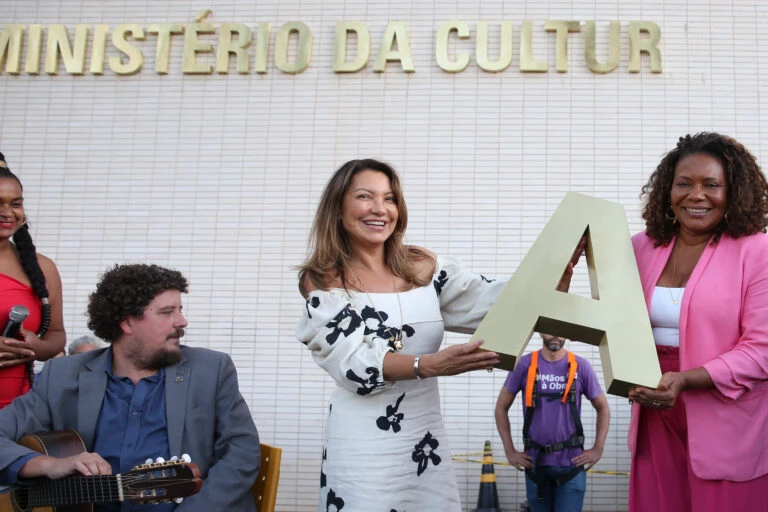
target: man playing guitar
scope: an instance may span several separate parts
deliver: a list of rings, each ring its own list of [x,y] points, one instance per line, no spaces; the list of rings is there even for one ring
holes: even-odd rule
[[[46,365],[33,389],[0,411],[0,484],[24,484],[35,478],[57,479],[71,475],[109,475],[128,472],[133,468],[159,456],[165,460],[188,453],[200,470],[203,481],[201,491],[179,504],[173,502],[154,505],[131,502],[98,504],[96,511],[150,510],[154,512],[179,511],[254,511],[255,506],[249,490],[259,470],[259,438],[248,407],[239,391],[235,367],[228,355],[210,350],[179,345],[187,323],[182,313],[181,293],[187,293],[187,281],[179,272],[153,265],[117,265],[106,272],[88,300],[89,328],[99,337],[110,343],[110,347],[73,356],[53,359]],[[76,429],[82,437],[86,451],[62,457],[41,454],[16,443],[27,433]]]

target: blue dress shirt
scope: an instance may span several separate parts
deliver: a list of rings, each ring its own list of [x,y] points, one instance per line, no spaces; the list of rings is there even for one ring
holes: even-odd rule
[[[112,371],[112,360],[110,347],[105,370],[107,374],[107,384],[95,432],[93,450],[111,464],[113,474],[125,474],[134,467],[145,463],[147,459],[162,457],[166,460],[170,459],[167,431],[165,385],[165,369],[161,370],[152,376],[141,379],[135,386],[129,378],[115,376]],[[115,503],[99,505],[93,508],[99,512],[136,512],[141,511],[166,512],[174,510],[178,504],[174,502],[166,504],[144,504],[134,501],[126,501],[121,504]]]

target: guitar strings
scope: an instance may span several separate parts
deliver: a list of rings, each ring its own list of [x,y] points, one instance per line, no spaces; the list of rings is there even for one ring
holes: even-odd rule
[[[182,488],[186,486],[193,485],[200,479],[192,474],[187,477],[178,475],[157,477],[153,480],[140,475],[132,474],[121,475],[124,499],[134,500],[172,499],[176,496],[167,496],[146,494],[146,491],[157,489],[165,489],[172,491],[176,488]],[[116,496],[118,483],[116,475],[93,475],[76,477],[73,481],[68,484],[69,490],[87,494],[110,501]],[[51,493],[39,488],[32,495],[28,495],[26,499],[33,501],[35,506],[63,505],[60,501],[59,491]],[[145,489],[139,490],[130,488],[130,486],[137,483],[145,485]],[[75,496],[68,496],[69,500],[75,499],[75,503],[79,502]],[[164,469],[159,468],[153,471],[168,471],[168,468]]]

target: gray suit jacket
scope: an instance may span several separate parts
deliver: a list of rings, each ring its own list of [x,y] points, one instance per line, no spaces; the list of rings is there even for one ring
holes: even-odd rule
[[[177,511],[255,511],[255,505],[249,490],[257,475],[260,463],[259,438],[248,407],[239,391],[235,366],[227,354],[200,348],[182,347],[182,360],[176,365],[166,368],[166,410],[170,453],[174,455],[189,454],[205,478],[200,493],[184,499]],[[0,469],[4,468],[19,457],[31,451],[15,443],[26,433],[72,429],[79,431],[89,451],[93,445],[95,430],[107,382],[105,367],[107,348],[78,355],[51,359],[45,366],[38,381],[31,391],[0,411]]]

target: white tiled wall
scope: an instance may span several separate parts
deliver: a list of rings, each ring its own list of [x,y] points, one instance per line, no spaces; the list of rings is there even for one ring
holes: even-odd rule
[[[566,191],[575,190],[625,204],[632,233],[640,230],[639,189],[664,153],[685,133],[712,129],[736,136],[760,158],[768,152],[762,127],[768,127],[766,34],[759,25],[768,15],[768,5],[753,1],[634,0],[481,2],[299,0],[227,1],[20,1],[0,0],[0,24],[65,23],[73,34],[75,23],[97,24],[191,22],[201,10],[212,9],[212,23],[273,24],[273,35],[284,22],[304,21],[315,35],[311,66],[298,76],[281,73],[270,58],[268,74],[191,76],[181,74],[182,38],[173,39],[169,75],[154,73],[155,36],[139,44],[147,58],[143,72],[135,75],[70,76],[61,68],[58,77],[0,74],[0,149],[24,182],[27,208],[39,250],[57,260],[65,287],[65,321],[71,339],[86,332],[85,305],[99,273],[116,262],[149,261],[178,268],[190,278],[188,343],[226,351],[235,358],[242,388],[264,441],[284,448],[278,510],[306,511],[315,509],[325,405],[333,386],[292,334],[303,303],[297,291],[294,266],[305,257],[308,231],[320,191],[333,170],[347,159],[371,156],[389,160],[402,172],[411,219],[407,241],[460,257],[477,272],[504,277],[511,274]],[[504,459],[492,418],[493,403],[505,375],[498,371],[442,379],[443,407],[455,456],[480,452],[485,439],[493,440],[497,463]],[[473,31],[478,19],[490,22],[492,39],[498,37],[500,20],[511,20],[515,26],[512,67],[497,75],[480,71],[473,61],[462,74],[443,73],[434,60],[437,27],[451,19],[465,20]],[[586,510],[624,510],[627,490],[629,463],[625,440],[628,415],[627,401],[611,397],[612,424],[606,451],[596,473],[589,476]],[[554,36],[543,31],[546,19],[598,21],[599,56],[606,55],[607,21],[621,20],[621,64],[609,75],[592,74],[584,64],[584,34],[569,36],[569,72],[556,74]],[[365,22],[371,33],[372,56],[367,68],[357,74],[332,73],[334,26],[340,20]],[[646,58],[640,74],[628,74],[627,23],[632,20],[654,21],[662,30],[663,74],[650,74]],[[393,62],[382,75],[371,71],[387,22],[395,19],[406,23],[416,71],[407,75]],[[519,73],[519,25],[524,19],[533,22],[535,56],[551,66],[548,74]],[[522,477],[499,463],[495,465],[502,508],[513,510],[523,499]],[[474,509],[481,465],[457,460],[455,467],[466,509]],[[571,347],[600,368],[596,348],[575,344]],[[451,43],[452,50],[473,51],[472,39]],[[585,422],[591,439],[595,417],[587,406]],[[576,278],[576,292],[587,292],[584,274]],[[448,335],[446,343],[461,343],[465,336]]]

